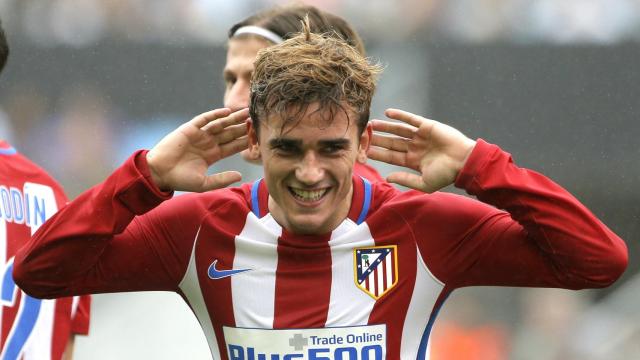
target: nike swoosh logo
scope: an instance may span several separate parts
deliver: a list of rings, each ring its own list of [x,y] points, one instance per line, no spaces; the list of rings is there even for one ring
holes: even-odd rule
[[[248,271],[253,269],[244,269],[220,270],[216,269],[216,266],[218,261],[217,259],[212,262],[208,269],[208,274],[209,278],[215,280],[224,278],[228,277],[244,272]]]

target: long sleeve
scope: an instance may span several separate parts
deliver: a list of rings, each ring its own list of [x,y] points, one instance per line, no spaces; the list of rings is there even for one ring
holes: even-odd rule
[[[100,292],[147,290],[172,290],[179,279],[184,256],[178,260],[180,250],[172,246],[171,238],[180,229],[165,229],[162,219],[174,215],[160,207],[154,212],[143,217],[138,216],[146,213],[155,208],[172,195],[160,192],[151,182],[143,150],[133,155],[104,182],[92,188],[64,207],[39,229],[29,243],[20,249],[15,258],[14,277],[19,286],[31,295],[38,297],[55,297]]]
[[[600,221],[582,204],[564,189],[546,177],[533,171],[515,166],[510,155],[498,147],[480,140],[454,184],[482,201],[441,193],[439,201],[429,201],[424,213],[432,218],[415,226],[430,235],[432,227],[438,227],[441,232],[418,242],[422,254],[435,276],[451,287],[479,285],[560,287],[574,289],[603,287],[612,284],[624,271],[628,262],[627,248],[623,241]]]

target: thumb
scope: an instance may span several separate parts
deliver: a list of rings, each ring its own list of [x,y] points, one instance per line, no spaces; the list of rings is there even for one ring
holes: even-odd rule
[[[413,189],[425,192],[430,192],[428,186],[424,182],[421,176],[405,172],[392,172],[387,176],[386,181],[390,183],[394,183],[403,186]]]
[[[223,172],[214,174],[206,177],[205,180],[202,191],[208,191],[223,188],[230,185],[235,182],[239,181],[243,178],[240,172],[234,171],[225,171]]]

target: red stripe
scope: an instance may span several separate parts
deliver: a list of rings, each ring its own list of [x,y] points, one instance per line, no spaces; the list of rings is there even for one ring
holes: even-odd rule
[[[330,300],[331,284],[331,253],[328,243],[331,233],[324,236],[308,236],[294,235],[284,230],[278,241],[278,263],[276,276],[274,328],[309,328],[324,327],[326,322]],[[304,264],[304,272],[300,273],[300,264]]]
[[[383,275],[383,291],[388,288],[390,284],[388,284],[387,267],[387,260],[389,257],[389,255],[383,260],[381,268]]]
[[[378,287],[378,278],[380,270],[380,269],[379,265],[374,271],[373,269],[373,278],[374,290],[375,288],[374,295],[375,293],[377,297],[378,296],[380,295],[380,290]]]
[[[397,278],[396,277],[396,265],[394,257],[392,257],[391,260],[391,275],[392,275],[391,280],[393,283],[393,279]],[[388,256],[392,256],[395,254],[392,250],[392,253]]]
[[[235,252],[235,235],[241,233],[246,217],[238,213],[240,209],[236,206],[226,206],[217,210],[216,216],[231,220],[225,222],[215,221],[211,216],[205,219],[198,237],[195,249],[196,257],[196,266],[199,283],[203,297],[206,301],[207,308],[219,347],[221,358],[225,360],[228,359],[222,326],[235,326],[231,287],[231,277],[213,280],[208,277],[208,269],[211,263],[217,259],[217,269],[232,269]],[[249,212],[248,207],[244,214]]]
[[[406,314],[408,310],[416,279],[417,264],[415,240],[410,232],[404,232],[405,227],[389,226],[389,224],[400,224],[404,222],[394,211],[381,211],[371,215],[367,222],[376,246],[386,246],[397,245],[398,267],[398,283],[376,302],[369,318],[369,324],[387,324],[387,334],[402,334]],[[387,354],[400,354],[401,336],[389,336],[387,340]],[[395,265],[392,258],[388,264]]]
[[[67,298],[56,299],[54,307],[55,314],[53,318],[52,331],[51,338],[52,336],[51,345],[52,345],[51,354],[52,359],[61,359],[66,347],[71,331],[69,322],[65,321],[67,318],[71,318],[72,298]]]

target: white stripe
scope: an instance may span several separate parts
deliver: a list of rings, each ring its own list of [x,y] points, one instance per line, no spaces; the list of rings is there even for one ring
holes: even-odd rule
[[[42,300],[41,306],[37,321],[25,345],[23,357],[23,360],[50,360],[51,358],[53,333],[54,329],[55,309],[55,300]],[[21,296],[26,296],[23,292]]]
[[[365,281],[365,286],[373,295],[378,296],[375,285],[376,284],[375,279],[375,271],[372,271],[368,276],[366,282]]]
[[[281,234],[282,229],[272,218],[270,213],[260,220],[251,212],[249,212],[242,232],[235,239],[235,254],[233,262],[233,269],[252,269],[248,272],[238,274],[231,277],[231,286],[234,316],[237,327],[247,327],[272,328],[274,320],[276,272],[278,259],[277,246],[278,238]]]
[[[199,228],[195,238],[193,247],[190,258],[189,264],[185,275],[179,285],[179,287],[183,292],[196,316],[202,328],[207,340],[213,359],[217,360],[221,358],[217,341],[212,324],[211,319],[205,304],[199,283],[195,260],[195,249],[200,229]]]
[[[72,320],[75,319],[75,318],[79,304],[80,297],[79,296],[75,296],[72,298],[71,313],[71,318]]]
[[[378,282],[377,290],[378,296],[383,293],[385,289],[384,284],[384,280],[385,274],[383,268],[382,263],[380,263],[377,268],[376,270]]]
[[[385,260],[386,266],[386,270],[387,288],[390,288],[393,284],[393,269],[395,266],[395,262],[393,257],[393,253],[390,253]]]
[[[232,37],[236,37],[243,34],[252,34],[257,35],[269,40],[274,43],[277,44],[284,42],[283,38],[275,33],[267,29],[260,27],[251,25],[249,26],[245,26],[238,28],[235,32]]]
[[[7,246],[8,248],[7,241],[7,227],[4,218],[0,215],[0,262],[1,260],[0,267],[0,279],[3,279],[7,261],[6,256]],[[2,321],[3,312],[4,306],[0,303],[0,321]]]
[[[424,262],[418,248],[416,246],[417,258],[417,269],[415,286],[412,294],[411,299],[404,323],[401,341],[401,359],[416,359],[419,346],[423,333],[426,327],[434,305],[444,285],[431,274]],[[429,359],[429,351],[425,359]]]
[[[352,220],[346,219],[333,233],[329,243],[332,257],[332,275],[330,300],[326,326],[366,325],[375,303],[374,299],[356,286],[355,282],[353,249],[359,247],[368,247],[376,245],[365,222],[358,226]]]

